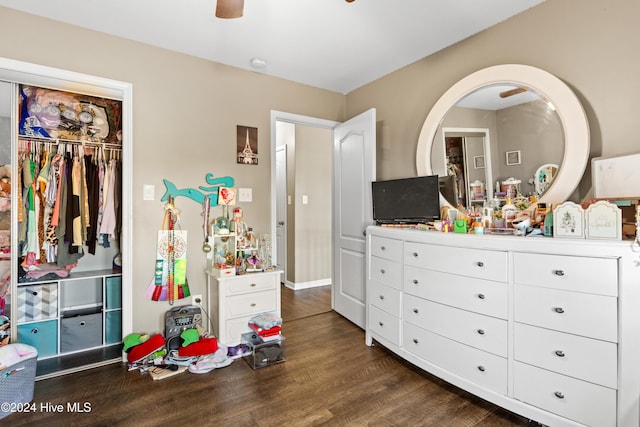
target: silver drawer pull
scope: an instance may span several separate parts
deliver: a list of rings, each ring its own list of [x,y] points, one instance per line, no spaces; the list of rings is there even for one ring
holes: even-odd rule
[[[554,307],[553,310],[555,312],[561,314],[565,312],[563,308],[561,307]]]
[[[416,338],[413,338],[412,341],[416,344],[420,343],[418,342],[420,341]]]
[[[86,322],[85,321],[81,321],[80,324],[80,326],[85,326],[86,324]]]
[[[565,399],[563,398],[565,397],[563,393],[559,391],[555,391],[557,392],[554,392],[554,394],[557,398],[561,399]]]
[[[384,300],[385,296],[384,298],[384,295],[379,295],[380,300]]]
[[[386,272],[386,270],[384,269],[380,269],[381,274],[385,274]]]
[[[480,261],[479,261],[475,264],[479,267],[484,267],[484,262]]]
[[[419,310],[416,308],[414,308],[413,311],[416,315],[417,314],[419,313]]]
[[[477,367],[478,370],[482,372],[483,372],[487,369],[483,366],[481,365]]]
[[[255,287],[258,286],[254,283],[251,283],[250,286],[251,287]]]
[[[418,283],[418,280],[416,279],[415,279],[411,282],[415,285],[419,284]]]
[[[256,305],[256,303],[251,303],[250,305],[251,307],[255,307]]]
[[[476,296],[480,299],[485,299],[485,295],[481,293]]]
[[[31,292],[33,296],[37,296],[38,294],[38,292],[37,291],[33,291]]]
[[[565,274],[563,270],[554,270],[553,273],[554,275],[559,276],[564,276],[564,274]]]
[[[417,258],[419,254],[417,252],[413,252],[412,255],[413,257]]]
[[[39,332],[38,328],[34,328],[30,330],[31,334],[37,334]]]
[[[556,356],[561,357],[565,357],[565,353],[564,352],[560,350],[557,350],[554,352]]]
[[[386,249],[386,247],[384,246],[382,246],[380,247],[381,251],[385,251]]]
[[[477,333],[480,335],[484,335],[485,333],[486,332],[482,329],[477,329]]]
[[[378,323],[380,327],[383,327],[384,326],[384,322],[380,321]]]

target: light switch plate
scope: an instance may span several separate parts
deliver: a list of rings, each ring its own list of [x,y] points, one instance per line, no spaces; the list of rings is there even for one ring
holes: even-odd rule
[[[143,200],[150,200],[150,201],[154,200],[155,196],[155,186],[153,185],[145,185],[147,184],[143,185]]]
[[[241,202],[252,202],[252,188],[239,188],[238,193],[238,201]]]

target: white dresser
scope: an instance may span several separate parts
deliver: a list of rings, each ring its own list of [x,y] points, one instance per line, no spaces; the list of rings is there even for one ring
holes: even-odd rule
[[[274,312],[281,316],[280,270],[267,272],[250,273],[239,275],[218,277],[213,273],[208,272],[207,277],[209,298],[208,311],[214,333],[219,342],[227,346],[234,346],[240,343],[242,334],[250,331],[248,321],[257,314],[267,312]]]
[[[544,424],[555,426],[639,426],[640,422],[640,249],[632,243],[535,237],[486,236],[374,227],[367,228],[367,302],[366,343],[371,346],[374,340],[407,360],[455,385],[507,409]]]

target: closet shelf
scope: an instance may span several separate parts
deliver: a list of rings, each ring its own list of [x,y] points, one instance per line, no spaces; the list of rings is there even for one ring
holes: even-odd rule
[[[45,143],[58,144],[90,145],[113,149],[123,149],[121,144],[110,143],[97,141],[85,140],[74,140],[59,138],[36,137],[20,135],[19,134],[18,139],[24,141],[32,141]]]

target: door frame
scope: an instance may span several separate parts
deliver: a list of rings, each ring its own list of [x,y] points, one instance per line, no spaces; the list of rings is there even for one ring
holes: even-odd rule
[[[283,215],[284,219],[284,225],[282,228],[283,239],[282,252],[284,260],[278,260],[278,249],[277,238],[275,232],[272,236],[272,251],[276,255],[272,254],[272,265],[277,266],[278,264],[282,266],[283,271],[281,277],[282,282],[286,284],[287,282],[287,233],[288,220],[287,205],[288,207],[287,199],[288,189],[286,176],[288,168],[287,149],[286,145],[275,146],[274,163],[276,162],[277,152],[281,150],[285,153],[284,167],[285,193],[284,195],[278,194],[277,178],[278,172],[276,166],[276,191],[272,195],[275,199],[276,209],[273,223],[275,224],[275,229],[277,232],[277,208],[279,203],[284,203]]]
[[[279,111],[275,110],[271,110],[270,128],[271,134],[270,155],[271,153],[270,172],[271,181],[270,184],[271,193],[270,220],[270,231],[272,238],[272,264],[277,265],[277,243],[275,238],[276,234],[276,209],[277,199],[276,194],[277,190],[276,185],[276,146],[277,142],[276,135],[276,122],[280,121],[290,123],[297,125],[314,127],[333,130],[340,122],[313,117]]]

